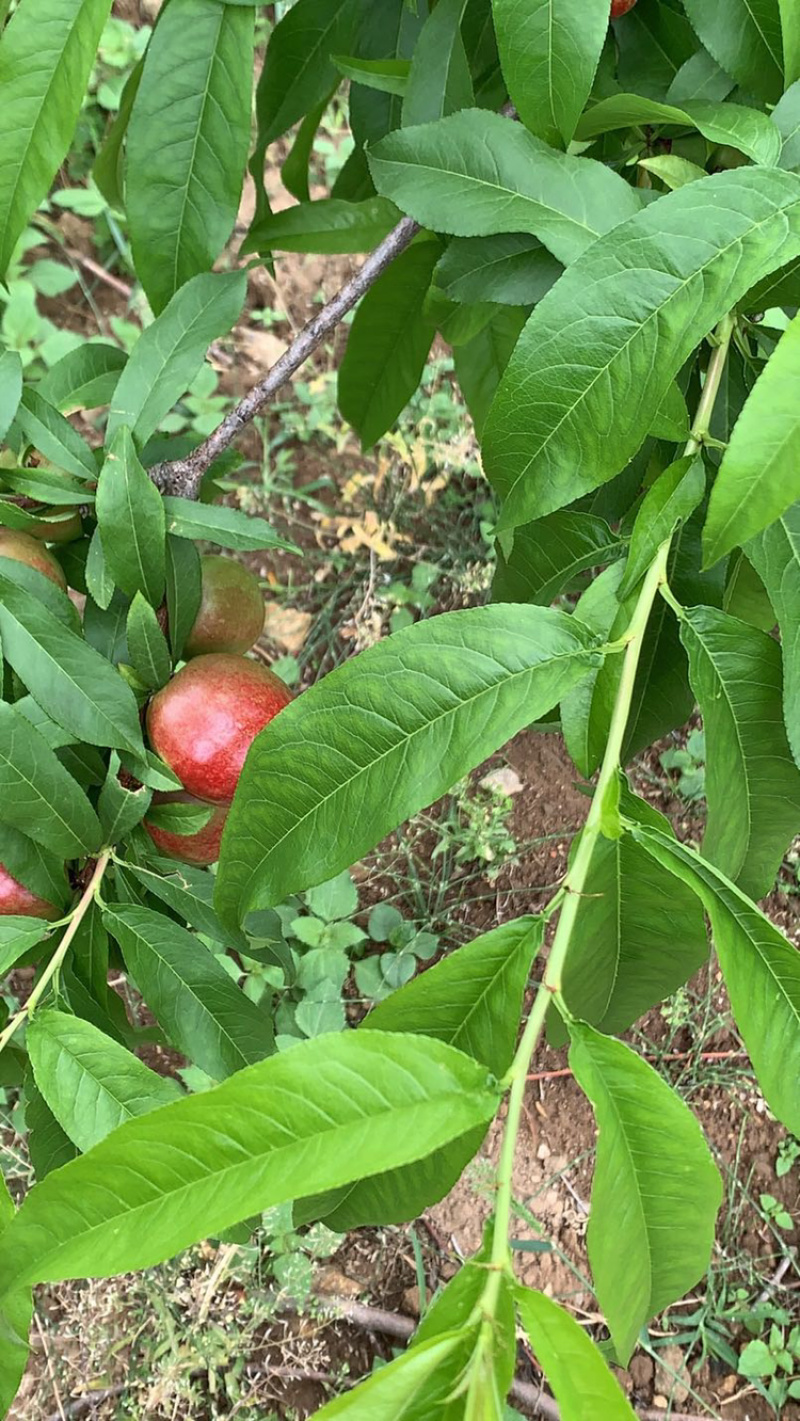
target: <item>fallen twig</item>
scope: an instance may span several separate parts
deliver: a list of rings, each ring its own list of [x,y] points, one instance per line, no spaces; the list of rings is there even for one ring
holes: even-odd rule
[[[202,442],[186,458],[157,464],[147,471],[161,491],[190,498],[196,497],[204,474],[214,460],[228,448],[244,427],[256,417],[272,397],[293,375],[402,251],[408,246],[420,229],[411,218],[403,218],[365,260],[360,269],[340,290],[302,329],[283,354],[267,373],[224,419],[215,431]]]

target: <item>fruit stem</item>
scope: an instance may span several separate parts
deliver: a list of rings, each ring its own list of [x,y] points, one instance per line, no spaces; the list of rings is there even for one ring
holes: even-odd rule
[[[47,966],[24,1004],[10,1020],[0,1036],[0,1052],[4,1049],[18,1028],[35,1009],[50,982],[60,970],[70,946],[87,911],[94,899],[112,854],[108,851],[98,857],[94,870],[81,898],[72,912],[65,933]]]
[[[487,1315],[494,1315],[503,1274],[511,1269],[509,1234],[511,1219],[513,1170],[517,1139],[523,1111],[527,1075],[553,998],[568,1021],[571,1015],[560,999],[563,969],[570,946],[597,839],[602,832],[606,814],[615,813],[615,782],[618,775],[642,646],[655,598],[666,586],[671,534],[659,547],[645,577],[628,626],[621,641],[625,646],[623,665],[598,780],[572,864],[565,877],[558,898],[560,912],[544,975],[511,1065],[501,1084],[510,1089],[505,1128],[498,1167],[493,1240],[489,1275],[481,1303]],[[726,316],[714,332],[715,344],[685,452],[688,456],[698,452],[712,414],[735,325],[734,316]]]

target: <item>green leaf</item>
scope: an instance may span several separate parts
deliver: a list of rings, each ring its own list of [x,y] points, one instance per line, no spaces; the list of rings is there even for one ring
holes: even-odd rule
[[[689,517],[702,500],[705,492],[705,473],[702,457],[691,455],[680,458],[663,471],[647,492],[638,511],[631,535],[630,549],[619,594],[623,598],[635,588],[648,569],[662,543],[673,533],[677,525]]]
[[[624,17],[624,21],[613,28],[618,52],[617,78],[621,86],[655,98],[672,97],[671,86],[678,82],[686,63],[697,51],[697,40],[685,15],[653,0],[640,1],[633,12]]]
[[[290,893],[326,879],[358,859],[396,825],[443,793],[450,785],[550,707],[600,660],[590,634],[561,611],[503,605],[450,613],[418,623],[384,640],[324,678],[275,717],[250,750],[224,836],[218,876],[218,908],[224,921],[240,920],[259,898],[261,906],[282,902]],[[297,744],[315,747],[298,759]]]
[[[572,1014],[608,1034],[621,1034],[651,1008],[680,988],[707,961],[708,949],[703,914],[695,897],[649,857],[635,840],[627,834],[617,839],[598,838],[593,845],[589,871],[578,911],[575,932],[562,979],[563,996]],[[622,812],[636,819],[634,797],[628,793]],[[657,814],[657,826],[669,832],[669,823]],[[559,1045],[563,1035],[558,1032],[553,1041]],[[669,913],[662,911],[668,901]]]
[[[299,552],[293,544],[278,536],[264,519],[249,515],[238,509],[223,505],[199,503],[179,496],[167,496],[163,498],[167,532],[179,538],[208,541],[237,551],[258,551],[269,548],[280,548],[293,552]]]
[[[76,125],[102,31],[110,9],[110,0],[22,0],[3,32],[0,42],[0,89],[3,95],[0,129],[0,277],[4,277],[20,234],[46,195],[51,182],[66,155]]]
[[[132,108],[144,70],[144,58],[140,58],[130,72],[123,87],[118,109],[108,130],[92,167],[92,176],[99,191],[112,208],[124,211],[124,171],[123,150]]]
[[[0,1411],[4,1416],[8,1413],[14,1401],[27,1364],[29,1353],[28,1338],[33,1318],[33,1298],[30,1288],[22,1288],[4,1297],[0,1309]]]
[[[4,915],[0,921],[0,978],[5,976],[23,954],[47,937],[53,926],[48,921],[29,916]]]
[[[721,873],[685,845],[649,829],[634,827],[631,832],[650,853],[697,892],[710,918],[714,944],[730,998],[736,1022],[754,1066],[762,1090],[771,1110],[793,1135],[800,1135],[800,1094],[797,1083],[800,1078],[800,960],[796,949],[750,900]]]
[[[741,550],[737,550],[729,560],[723,604],[723,611],[765,632],[772,632],[776,623],[776,615],[764,584],[749,559]]]
[[[796,316],[784,333],[750,395],[734,427],[712,490],[704,534],[705,565],[712,565],[735,546],[742,544],[766,527],[800,497],[800,413],[796,390],[800,377],[800,316]]]
[[[120,946],[127,966],[142,995],[174,1044],[213,1078],[222,1078],[268,1055],[273,1049],[271,1016],[253,1004],[211,954],[185,928],[149,908],[119,904],[106,910],[103,921]]]
[[[418,386],[436,329],[434,322],[426,315],[423,305],[441,249],[437,242],[428,241],[412,245],[388,267],[362,300],[350,329],[347,348],[338,373],[338,402],[343,417],[355,428],[365,449],[371,447],[393,424]]]
[[[688,608],[681,623],[681,637],[689,655],[690,679],[703,717],[706,734],[706,793],[708,814],[702,852],[754,899],[770,891],[788,845],[800,828],[800,774],[791,757],[782,715],[781,652],[772,637],[711,607]]]
[[[783,91],[783,60],[780,13],[778,0],[684,0],[684,8],[701,41],[720,66],[735,78],[745,91],[752,92],[759,98],[774,103]]]
[[[397,222],[400,214],[395,205],[383,197],[371,197],[358,203],[332,198],[303,203],[276,213],[269,213],[253,223],[240,250],[242,254],[278,250],[331,254],[369,251],[383,239]]]
[[[570,1064],[579,1084],[590,1099],[598,1125],[598,1141],[587,1242],[596,1293],[610,1330],[618,1360],[625,1366],[644,1326],[657,1313],[684,1295],[706,1271],[713,1243],[715,1218],[722,1199],[721,1182],[698,1123],[681,1099],[642,1058],[621,1042],[601,1035],[585,1024],[570,1022]]]
[[[169,638],[174,661],[180,660],[186,639],[195,621],[200,608],[202,593],[202,581],[200,557],[194,543],[187,539],[167,534],[166,543],[166,596]]]
[[[797,171],[800,167],[800,79],[789,87],[772,112],[772,121],[777,126],[782,139],[782,149],[780,159],[780,166],[788,170]]]
[[[56,1120],[49,1107],[28,1075],[25,1084],[26,1120],[28,1131],[28,1150],[37,1181],[41,1182],[50,1172],[57,1172],[65,1164],[75,1159],[78,1151]]]
[[[474,101],[472,81],[461,32],[461,21],[467,0],[439,0],[425,21],[414,48],[402,111],[402,124],[406,127],[436,120],[471,105]]]
[[[772,167],[778,163],[781,151],[781,139],[775,125],[767,115],[755,109],[729,103],[686,102],[679,107],[674,104],[659,103],[636,94],[615,94],[594,105],[584,114],[577,126],[577,138],[584,141],[613,130],[638,126],[674,125],[695,128],[712,144],[732,146],[759,164]]]
[[[174,1101],[181,1094],[176,1081],[157,1075],[126,1048],[113,1040],[88,1022],[57,1010],[38,1010],[31,1019],[26,1038],[37,1087],[64,1131],[83,1153],[87,1151],[123,1122]]]
[[[61,764],[44,738],[12,705],[0,701],[0,819],[25,833],[48,849],[66,859],[75,858],[95,851],[101,843],[100,824],[88,800]]]
[[[132,693],[109,663],[85,641],[67,629],[47,608],[4,576],[0,575],[0,631],[4,656],[24,680],[31,693],[49,717],[88,744],[130,749],[140,754],[142,750],[141,732],[136,704]]]
[[[687,440],[690,432],[688,412],[685,399],[676,381],[672,382],[651,421],[649,433],[655,438],[674,443],[680,443]]]
[[[795,763],[800,764],[800,506],[795,505],[747,544],[747,555],[764,583],[775,611],[781,635],[784,681],[783,688],[784,720]]]
[[[82,919],[73,939],[71,953],[71,966],[77,979],[104,1010],[107,1006],[109,994],[108,982],[109,956],[108,936],[103,925],[100,906],[95,899]]]
[[[239,205],[250,140],[254,10],[213,0],[171,0],[152,36],[146,52],[143,75],[132,108],[127,137],[126,176],[126,207],[135,269],[157,314],[187,280],[210,270],[232,232]]]
[[[172,669],[169,649],[154,609],[137,590],[130,607],[127,620],[127,641],[131,663],[140,680],[150,689],[157,690],[168,681]]]
[[[503,233],[485,238],[453,238],[435,269],[435,284],[452,302],[492,302],[515,306],[530,306],[540,300],[562,273],[563,267],[536,238],[524,233]]]
[[[475,427],[477,437],[481,437],[485,420],[503,374],[507,366],[527,316],[526,309],[515,307],[500,311],[468,342],[455,348],[453,354],[456,375]]]
[[[609,6],[604,0],[510,0],[494,0],[492,8],[502,69],[510,97],[522,121],[535,134],[546,142],[559,147],[568,145],[575,133],[576,125],[593,85],[595,74],[608,30]]]
[[[139,461],[130,430],[123,426],[118,429],[110,445],[99,478],[96,499],[96,514],[105,563],[116,583],[129,597],[141,592],[154,607],[161,602],[165,586],[165,507],[161,496]]]
[[[604,520],[587,513],[564,510],[514,530],[511,552],[507,556],[498,544],[498,561],[492,591],[493,601],[525,602],[549,605],[581,573],[617,558],[624,553],[626,545]]]
[[[504,501],[499,527],[510,528],[563,506],[613,477],[636,453],[669,386],[696,345],[756,281],[800,252],[800,180],[774,169],[752,168],[724,172],[666,195],[596,243],[564,275],[536,307],[518,343],[500,387],[485,429],[483,455],[487,474]]]
[[[604,1421],[635,1421],[635,1414],[598,1348],[586,1332],[565,1309],[544,1294],[518,1284],[514,1291],[514,1299],[531,1346],[558,1401],[562,1421],[584,1421],[589,1416],[602,1417]]]
[[[484,1068],[442,1043],[384,1034],[349,1032],[308,1041],[243,1071],[216,1088],[190,1097],[122,1126],[82,1158],[29,1193],[21,1210],[0,1238],[0,1268],[6,1292],[25,1280],[107,1275],[147,1267],[255,1213],[313,1191],[342,1185],[371,1168],[389,1168],[409,1163],[493,1116],[499,1096]]]
[[[78,502],[94,503],[94,494],[86,485],[70,475],[55,472],[45,466],[41,468],[3,471],[3,481],[17,492],[44,503],[71,509]]]
[[[369,150],[369,164],[376,189],[427,228],[462,237],[524,232],[537,236],[559,260],[566,264],[578,257],[596,238],[639,210],[637,194],[621,177],[599,163],[557,152],[511,121],[482,110],[467,110],[432,123],[392,133]]]
[[[17,411],[22,393],[22,366],[19,354],[15,351],[7,350],[0,353],[0,441],[4,440]]]
[[[402,103],[399,95],[377,92],[359,81],[351,84],[349,116],[353,136],[357,146],[334,185],[333,196],[365,196],[373,190],[365,156],[365,148],[400,126],[402,121]],[[410,6],[403,0],[386,0],[383,4],[367,6],[357,41],[358,54],[362,59],[406,61],[409,67],[431,6],[427,3]]]
[[[608,657],[578,684],[569,689],[561,704],[561,725],[568,752],[582,775],[588,779],[598,766],[606,744],[608,727],[621,673],[621,657],[617,654]],[[612,564],[592,580],[576,604],[574,617],[600,640],[614,640],[614,629],[629,620],[628,611],[623,605],[619,596],[619,588],[624,572],[623,563]]]
[[[80,619],[75,608],[61,588],[52,582],[44,573],[16,559],[0,556],[0,574],[21,591],[26,592],[47,610],[52,617],[72,632],[79,631]]]
[[[720,67],[707,50],[701,48],[696,50],[683,63],[673,79],[666,94],[667,103],[682,104],[687,101],[723,102],[735,87],[734,80]]]
[[[298,0],[274,28],[270,38],[256,100],[259,135],[257,154],[262,165],[266,147],[284,133],[329,92],[337,77],[332,55],[350,53],[354,47],[363,11],[362,0]]]
[[[397,1421],[397,1417],[409,1421],[423,1414],[418,1408],[423,1406],[425,1416],[441,1415],[441,1409],[435,1403],[441,1377],[445,1378],[445,1391],[450,1392],[457,1381],[461,1367],[453,1367],[454,1358],[462,1359],[464,1336],[456,1332],[437,1336],[428,1342],[411,1348],[392,1362],[382,1367],[352,1390],[334,1399],[315,1414],[322,1421],[334,1421],[342,1416],[347,1421]],[[473,1339],[467,1335],[468,1346]]]
[[[107,774],[97,802],[97,811],[103,830],[103,843],[114,845],[127,836],[133,827],[139,823],[147,812],[152,796],[150,789],[143,785],[135,789],[126,788],[119,779],[120,761],[116,754],[112,753]]]
[[[59,411],[46,401],[36,388],[28,386],[23,390],[22,399],[16,414],[16,423],[33,446],[50,461],[81,479],[97,477],[97,466],[91,451],[77,432]]]
[[[403,96],[407,89],[410,61],[402,58],[368,59],[351,56],[332,55],[331,59],[339,72],[354,83],[386,93]]]
[[[121,426],[129,426],[140,447],[150,438],[161,421],[193,381],[201,367],[208,347],[214,340],[228,333],[239,317],[246,292],[246,274],[244,270],[226,273],[208,273],[194,277],[178,290],[165,308],[139,337],[116,387],[106,432],[106,442],[110,445]]]
[[[706,170],[676,154],[660,154],[651,158],[639,159],[638,166],[659,178],[671,190],[675,190],[687,184],[706,177]]]
[[[313,913],[328,923],[350,917],[358,909],[358,892],[347,869],[336,877],[309,890],[305,896],[306,905]]]
[[[123,594],[117,592],[115,584],[107,566],[99,530],[96,525],[91,536],[85,566],[86,587],[90,598],[101,611],[107,611],[116,597],[117,602]],[[87,630],[87,639],[91,639]]]
[[[800,15],[791,0],[778,0],[782,32],[785,82],[788,87],[800,79]]]
[[[70,894],[63,860],[29,839],[17,830],[0,822],[0,860],[11,875],[37,895],[60,907],[65,904]],[[29,921],[28,926],[35,929],[37,923]]]
[[[286,190],[300,202],[310,202],[309,179],[309,165],[318,130],[326,110],[338,87],[338,80],[335,87],[314,107],[303,118],[292,143],[291,148],[281,167],[281,179]],[[239,247],[240,254],[244,248]]]
[[[513,1056],[523,996],[531,968],[543,938],[543,920],[533,916],[524,916],[491,930],[445,957],[422,975],[415,978],[378,1005],[362,1023],[361,1030],[410,1031],[449,1043],[485,1065],[498,1079],[506,1072]]]
[[[158,897],[199,932],[226,946],[245,952],[249,952],[249,943],[243,934],[223,928],[213,908],[214,879],[208,872],[188,865],[178,864],[171,860],[156,859],[152,867],[126,861],[126,870],[150,893]]]

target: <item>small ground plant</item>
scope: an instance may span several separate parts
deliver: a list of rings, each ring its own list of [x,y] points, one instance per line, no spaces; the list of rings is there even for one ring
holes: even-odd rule
[[[21,1093],[35,1183],[0,1187],[0,1410],[10,1409],[25,1367],[36,1284],[144,1270],[207,1237],[240,1236],[269,1209],[280,1256],[299,1262],[333,1231],[411,1220],[458,1181],[495,1119],[502,1138],[485,1241],[425,1313],[408,1349],[319,1412],[356,1421],[503,1421],[521,1329],[566,1421],[632,1421],[633,1409],[608,1362],[625,1366],[650,1319],[682,1298],[708,1270],[723,1183],[694,1112],[623,1035],[717,955],[737,1025],[770,1112],[800,1136],[800,957],[760,908],[800,824],[800,8],[789,0],[300,0],[264,20],[254,4],[165,0],[150,33],[107,28],[111,0],[22,0],[0,19],[0,440],[0,973],[28,971],[0,1028],[0,1084]],[[390,433],[417,390],[435,342],[450,348],[453,368],[431,394],[474,487],[479,604],[431,616],[428,558],[389,594],[394,627],[297,695],[252,651],[265,620],[260,583],[231,553],[300,556],[268,519],[218,501],[235,440],[354,310],[340,367],[305,377],[308,426],[345,446],[337,412],[368,450]],[[542,911],[502,922],[421,972],[440,944],[378,904],[360,928],[348,869],[530,726],[561,733],[586,794],[587,816]],[[587,1244],[604,1345],[514,1270],[512,1175],[532,1058],[545,1030],[562,1045],[599,1126]],[[206,356],[242,316],[250,269],[289,250],[365,259],[240,402],[225,413]],[[143,322],[112,325],[118,341],[56,341],[36,302],[65,276],[37,265],[27,235],[44,208],[98,218],[143,290]],[[630,788],[632,757],[698,714],[703,722],[706,826],[698,852]],[[798,1395],[798,1328],[777,1317],[739,1356],[739,1369],[775,1408]],[[80,123],[83,158],[92,152],[101,111],[109,116],[87,180],[65,182],[64,162]],[[418,469],[416,493],[432,517],[449,516],[448,487]],[[471,436],[461,444],[451,374],[471,415],[490,496],[478,485]],[[248,167],[255,184],[255,213],[235,258],[230,247]],[[492,816],[461,825],[455,857],[498,836]],[[264,478],[264,491],[302,502],[289,458]],[[373,1008],[349,1025],[341,992],[353,959],[356,988]],[[182,1075],[158,1075],[141,1057],[154,1044],[185,1059]],[[289,207],[268,201],[264,167],[278,153]],[[313,153],[316,133],[335,95],[342,137]],[[764,1226],[786,1229],[782,1204],[762,1195]]]

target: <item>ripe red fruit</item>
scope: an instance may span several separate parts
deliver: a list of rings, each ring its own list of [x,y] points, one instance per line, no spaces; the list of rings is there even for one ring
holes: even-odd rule
[[[616,19],[628,12],[636,4],[636,0],[611,0],[611,6],[610,15],[611,19]]]
[[[145,818],[144,827],[160,852],[188,864],[207,866],[218,861],[222,834],[228,813],[228,806],[212,808],[209,819],[202,829],[190,834],[181,834],[164,829]],[[196,804],[198,808],[208,808],[188,795],[165,795],[156,796],[158,802],[178,801]]]
[[[82,522],[80,513],[77,507],[54,506],[37,510],[37,517],[42,520],[31,526],[31,536],[43,542],[54,543],[67,543],[75,540],[82,535]]]
[[[67,587],[65,574],[53,554],[36,539],[21,531],[8,528],[0,528],[0,556],[20,561],[42,573],[63,590]]]
[[[37,917],[48,920],[56,920],[60,915],[60,911],[56,906],[33,893],[10,874],[2,864],[0,864],[0,915],[16,915]]]
[[[237,560],[216,555],[208,555],[201,558],[202,580],[201,605],[185,644],[184,655],[188,657],[217,652],[243,653],[250,649],[262,634],[264,619],[264,604],[259,583],[255,576]]]
[[[230,804],[249,748],[255,737],[291,700],[290,690],[273,672],[259,664],[231,654],[219,653],[197,657],[185,665],[151,700],[147,713],[147,729],[152,747],[172,769],[190,795],[216,804]]]

